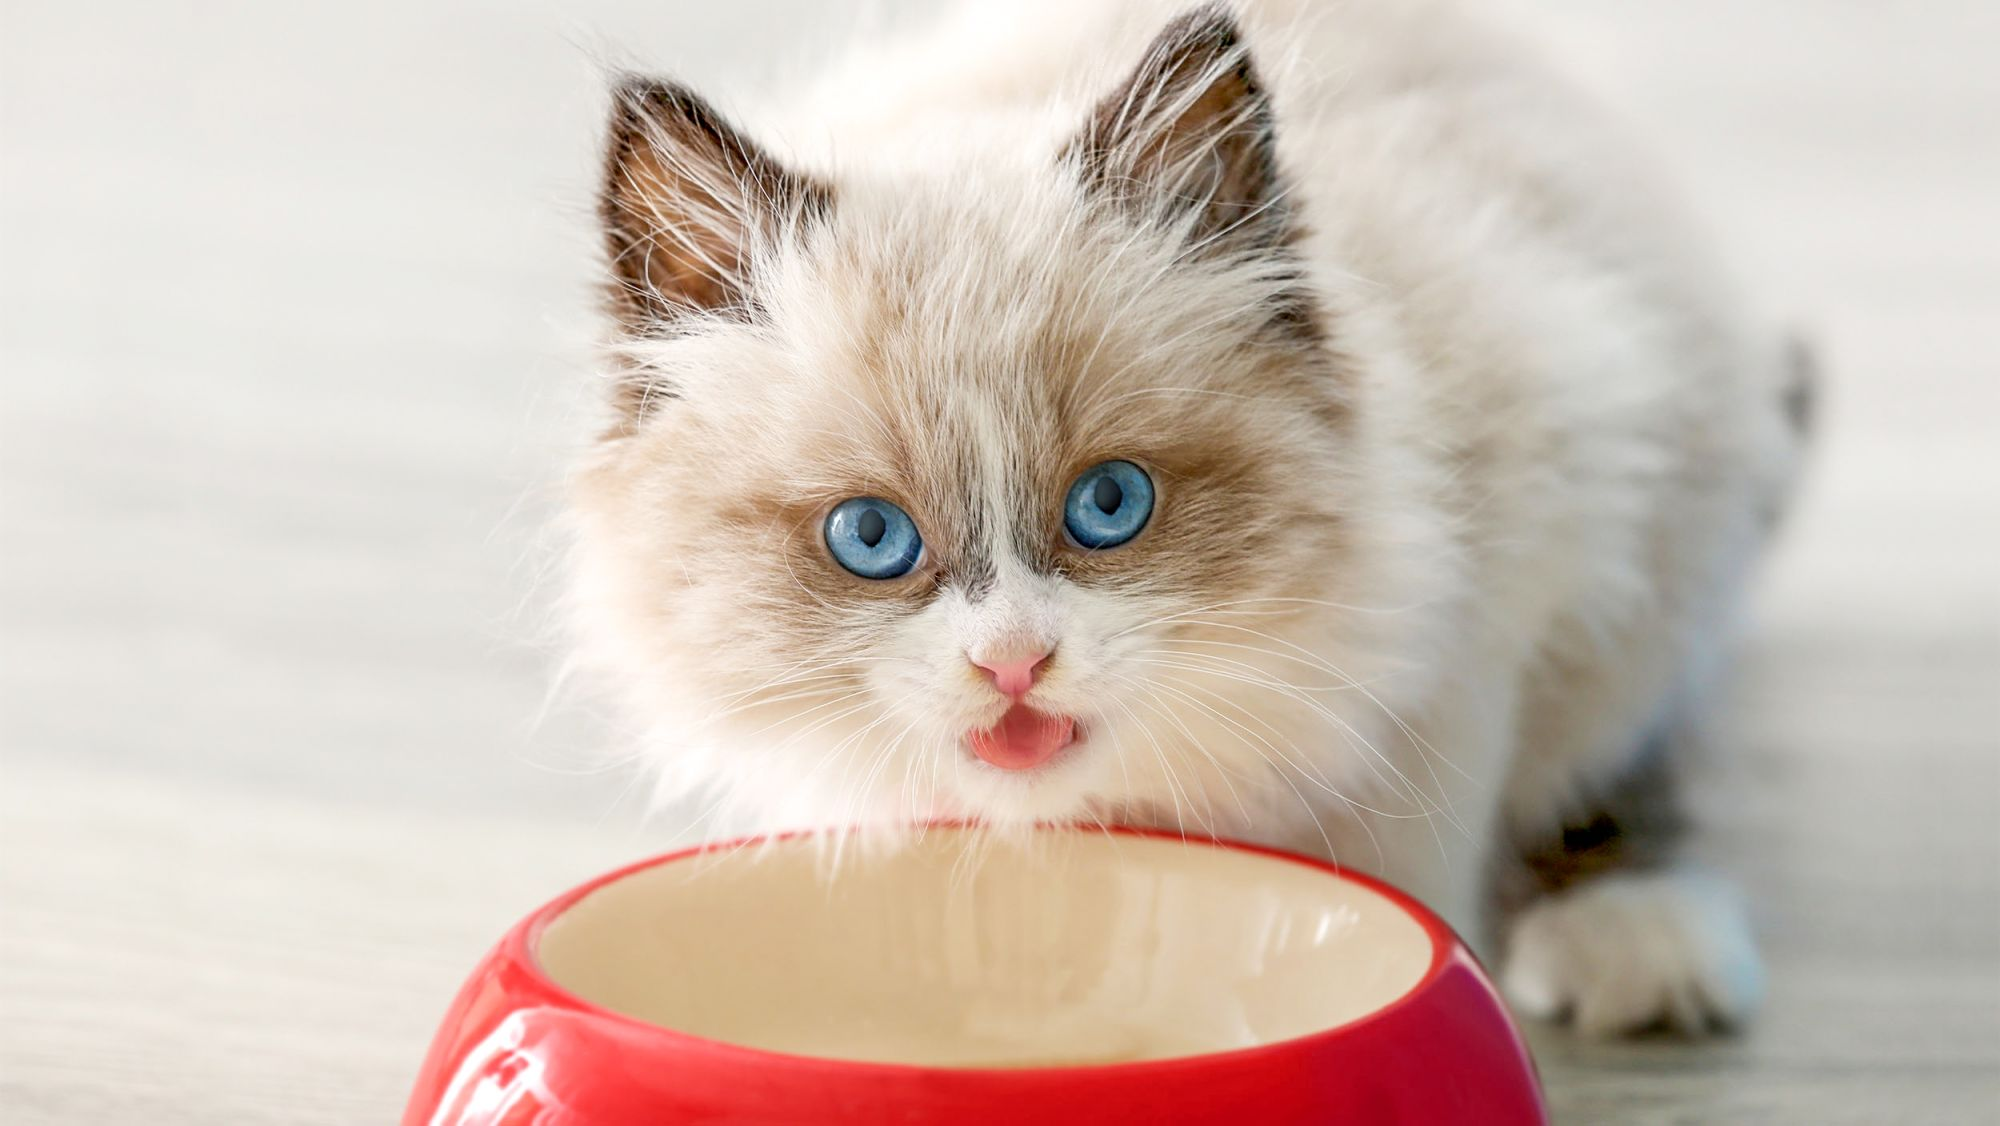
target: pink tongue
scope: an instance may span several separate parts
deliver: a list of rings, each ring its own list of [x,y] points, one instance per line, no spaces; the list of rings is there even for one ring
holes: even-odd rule
[[[1072,741],[1075,721],[1067,716],[1050,716],[1021,704],[1014,704],[993,728],[972,732],[968,738],[972,751],[987,763],[1008,770],[1025,770],[1040,765]]]

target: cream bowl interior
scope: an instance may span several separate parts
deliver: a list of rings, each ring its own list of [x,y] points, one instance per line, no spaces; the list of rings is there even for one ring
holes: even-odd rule
[[[1013,845],[967,830],[933,830],[906,844],[832,862],[825,840],[795,839],[664,862],[596,889],[549,923],[535,948],[538,962],[555,983],[589,1002],[643,1021],[722,1041],[808,1056],[953,1067],[1067,1066],[1182,1056],[1267,1044],[1342,1024],[1391,1004],[1418,984],[1433,959],[1432,938],[1419,922],[1391,899],[1321,869],[1251,852],[1157,837],[1052,831]]]

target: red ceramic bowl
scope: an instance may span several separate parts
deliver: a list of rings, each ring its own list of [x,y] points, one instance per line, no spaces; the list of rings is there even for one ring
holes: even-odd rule
[[[833,857],[826,838],[783,838],[680,852],[617,871],[559,897],[513,928],[473,974],[442,1023],[404,1117],[404,1126],[621,1126],[625,1124],[925,1124],[1397,1123],[1508,1126],[1546,1121],[1533,1064],[1493,988],[1468,951],[1433,914],[1392,887],[1318,862],[1265,849],[1144,832],[1043,831],[1013,845],[965,829],[935,828],[905,847]]]

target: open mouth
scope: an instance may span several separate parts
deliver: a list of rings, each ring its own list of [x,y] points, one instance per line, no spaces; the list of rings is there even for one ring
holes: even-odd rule
[[[1073,717],[1046,714],[1022,703],[1016,703],[991,727],[970,732],[966,736],[967,747],[981,760],[1001,770],[1026,771],[1044,765],[1077,740],[1077,724]]]

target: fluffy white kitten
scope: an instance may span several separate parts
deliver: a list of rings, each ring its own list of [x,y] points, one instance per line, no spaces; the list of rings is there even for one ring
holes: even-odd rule
[[[1799,393],[1781,336],[1753,317],[1617,132],[1524,51],[1446,3],[1380,0],[1180,8],[1169,0],[1068,0],[1049,12],[1000,3],[853,54],[793,107],[740,130],[684,87],[634,78],[617,88],[602,209],[614,271],[616,419],[578,476],[576,590],[586,660],[616,677],[642,721],[668,796],[699,796],[727,829],[962,818],[1008,828],[1055,820],[1156,822],[1312,850],[1399,881],[1476,936],[1505,901],[1505,983],[1520,1005],[1604,1032],[1667,1021],[1692,1029],[1741,1018],[1757,999],[1757,961],[1728,893],[1674,865],[1663,779],[1688,731],[1743,574],[1779,509],[1800,443]]]

